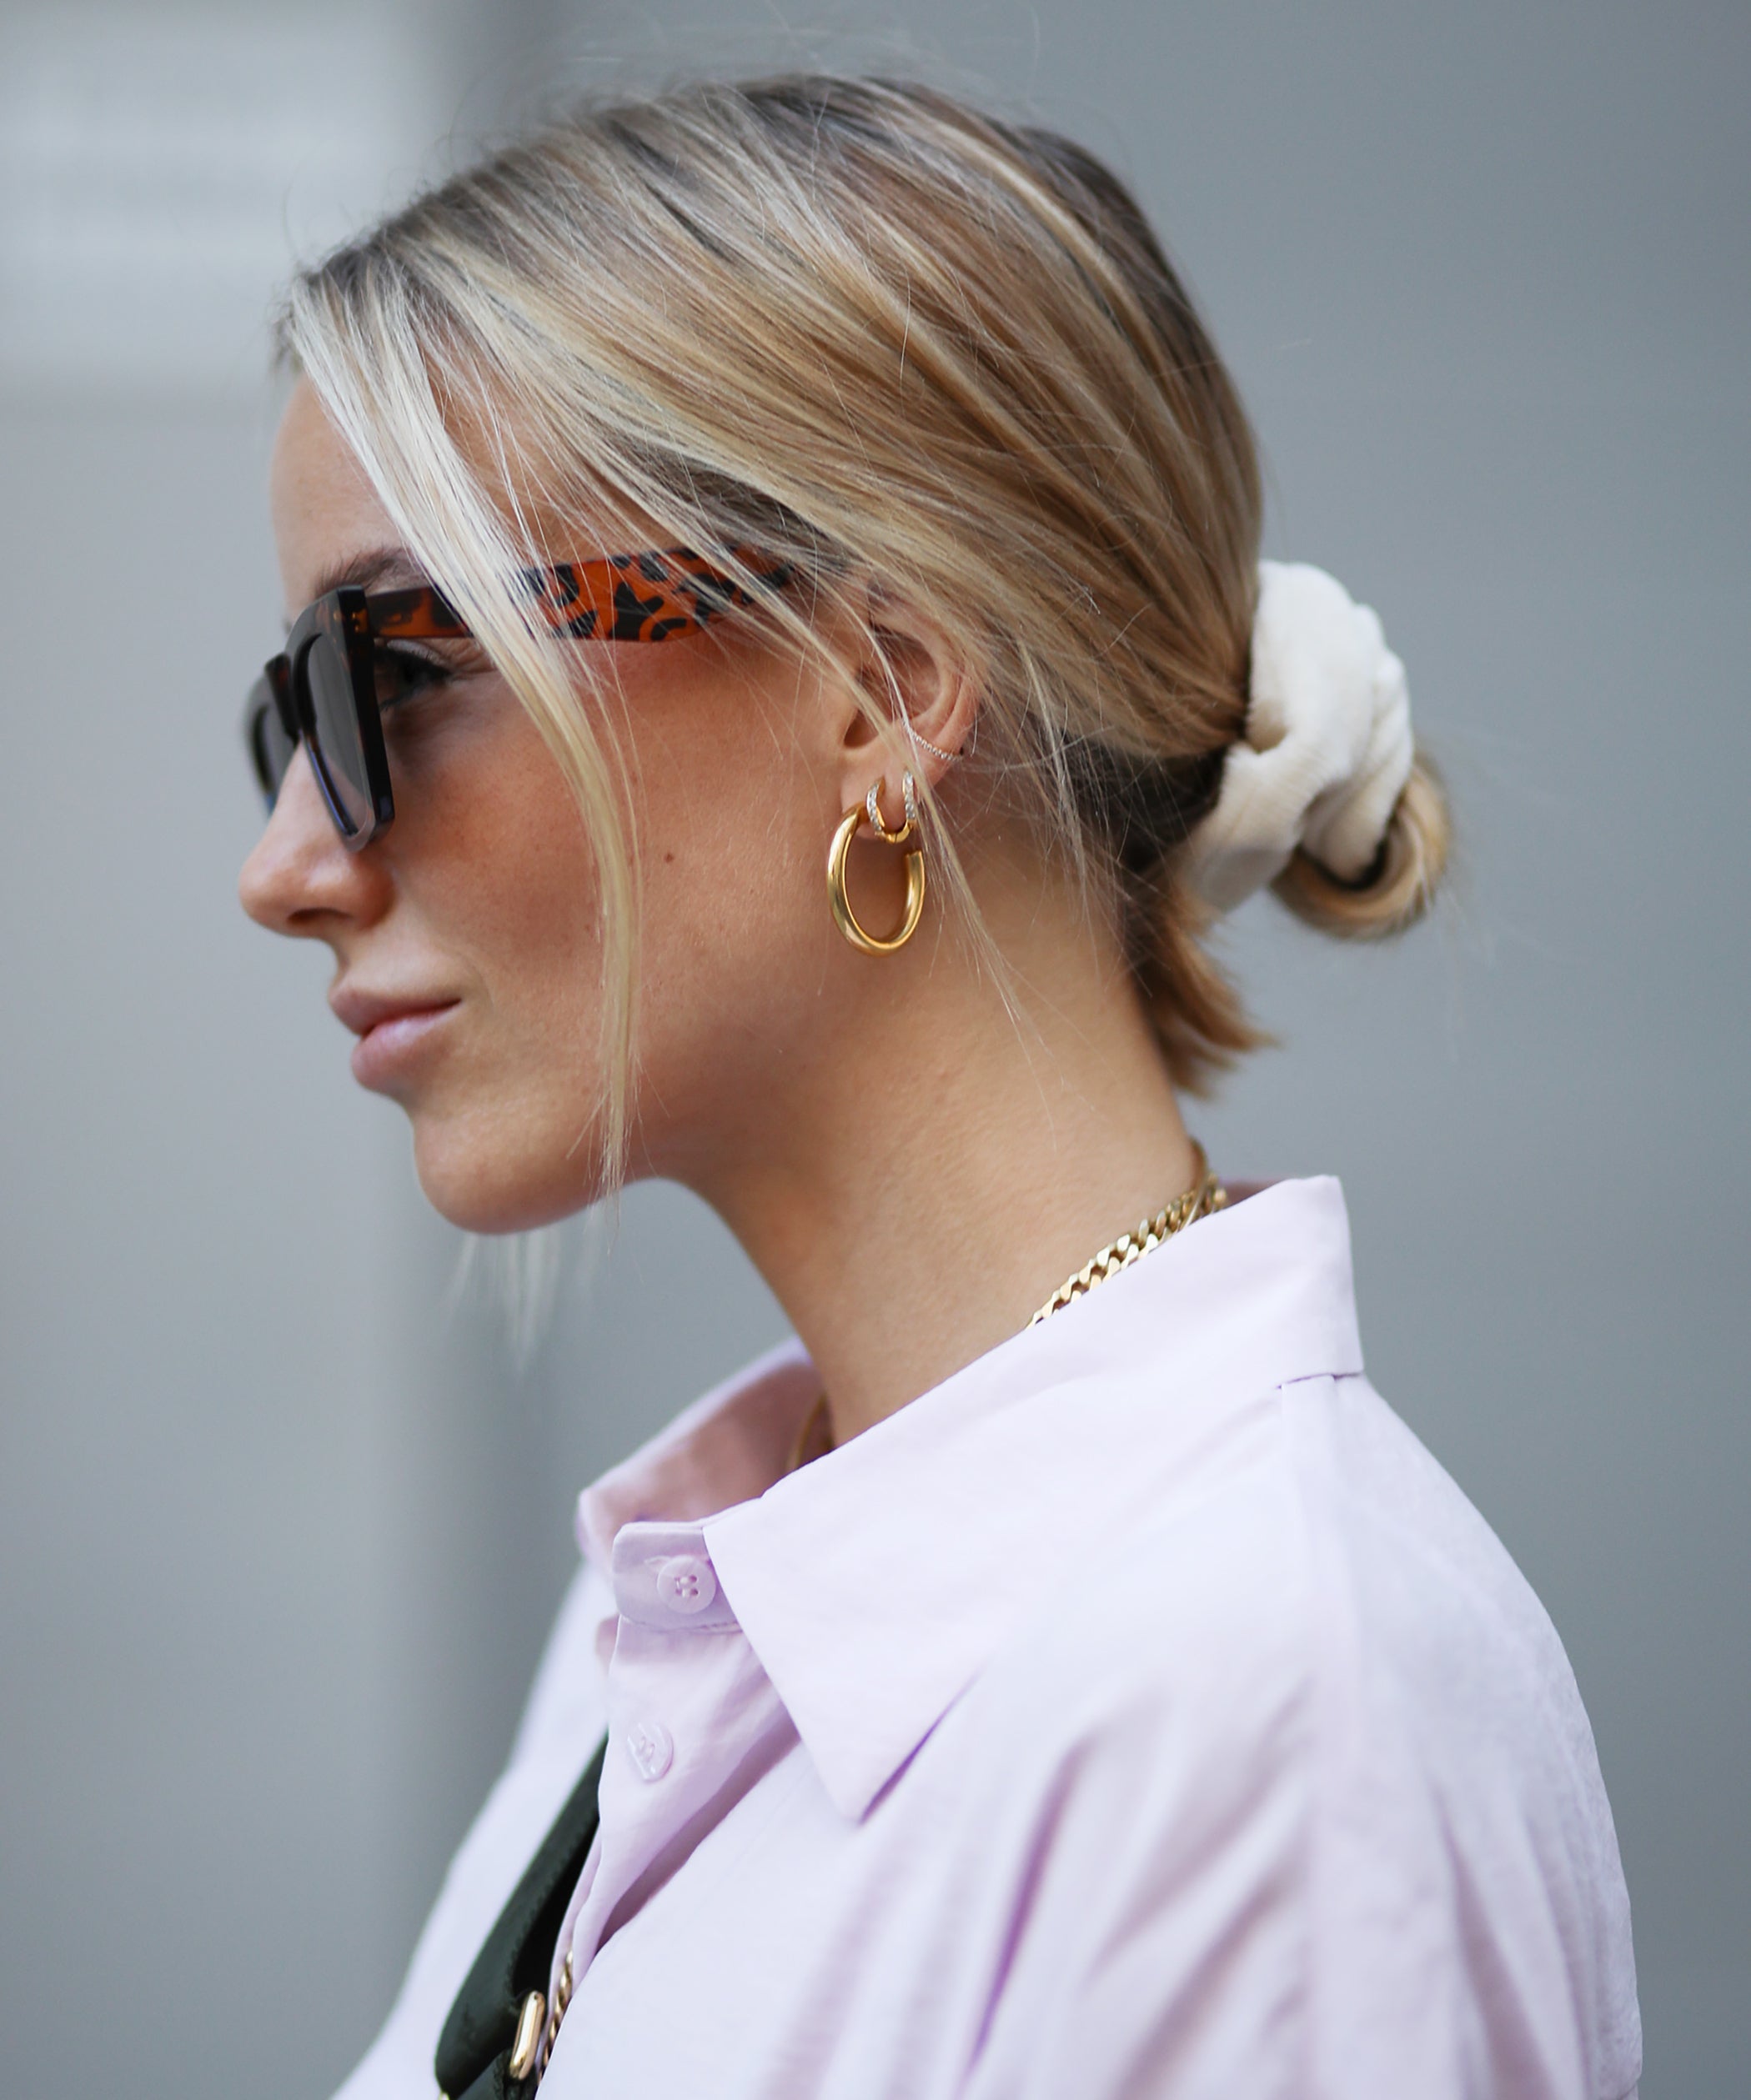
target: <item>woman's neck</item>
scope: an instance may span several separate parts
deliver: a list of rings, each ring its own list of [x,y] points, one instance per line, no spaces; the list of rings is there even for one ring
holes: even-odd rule
[[[751,1110],[703,1171],[688,1177],[723,1215],[784,1306],[824,1380],[835,1443],[856,1435],[1021,1329],[1038,1305],[1101,1247],[1196,1180],[1195,1156],[1159,1051],[1114,940],[1096,940],[1079,900],[1056,889],[1041,896],[1036,867],[1031,881],[977,883],[986,923],[1007,965],[1008,1000],[984,957],[946,934],[934,949],[860,964],[853,995],[828,1015],[799,1076]]]

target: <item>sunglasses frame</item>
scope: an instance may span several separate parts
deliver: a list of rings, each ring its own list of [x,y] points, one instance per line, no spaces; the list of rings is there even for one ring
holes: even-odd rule
[[[394,820],[394,803],[376,683],[377,645],[394,640],[466,639],[472,632],[439,589],[428,584],[380,591],[343,584],[317,598],[292,624],[284,650],[267,662],[246,703],[243,726],[246,747],[270,814],[298,747],[302,743],[331,819],[348,850],[360,850]],[[757,604],[750,591],[689,549],[670,548],[524,571],[517,581],[539,623],[562,639],[615,642],[657,642],[700,631],[718,617]],[[339,649],[346,666],[364,779],[335,779],[334,758],[321,744],[309,676],[311,654],[324,645]],[[790,565],[740,548],[735,552],[765,590],[782,589],[795,574]],[[343,784],[364,803],[362,816],[349,813]]]

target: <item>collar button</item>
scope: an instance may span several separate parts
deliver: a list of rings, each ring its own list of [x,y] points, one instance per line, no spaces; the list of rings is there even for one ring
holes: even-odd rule
[[[670,1611],[684,1616],[693,1616],[708,1609],[716,1596],[718,1584],[710,1561],[699,1555],[680,1555],[663,1560],[655,1569],[656,1590],[660,1601]]]

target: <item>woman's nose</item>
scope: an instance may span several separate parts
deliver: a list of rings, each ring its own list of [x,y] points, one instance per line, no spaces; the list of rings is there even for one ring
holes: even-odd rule
[[[241,870],[238,890],[243,910],[258,925],[292,937],[325,938],[337,919],[365,925],[379,915],[388,901],[388,879],[380,855],[368,850],[349,853],[335,828],[303,748],[298,749],[287,772],[265,829]]]

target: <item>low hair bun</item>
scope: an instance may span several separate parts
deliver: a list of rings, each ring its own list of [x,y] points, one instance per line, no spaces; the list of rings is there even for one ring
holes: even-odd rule
[[[1272,885],[1275,893],[1287,907],[1311,927],[1344,939],[1381,939],[1407,928],[1428,910],[1444,872],[1450,845],[1450,819],[1447,799],[1437,771],[1419,754],[1393,808],[1377,860],[1361,878],[1352,881],[1342,880],[1306,851],[1298,849]]]
[[[1306,564],[1260,563],[1242,734],[1227,752],[1216,804],[1189,838],[1185,873],[1196,892],[1216,911],[1228,910],[1267,884],[1304,920],[1351,938],[1384,935],[1411,922],[1427,907],[1445,864],[1449,832],[1445,799],[1436,776],[1416,753],[1405,666],[1386,644],[1377,616],[1324,571]]]
[[[1403,674],[1372,615],[1317,569],[1258,561],[1262,498],[1251,427],[1217,347],[1136,199],[1085,149],[912,84],[794,75],[592,103],[431,190],[294,282],[280,324],[281,347],[314,389],[419,562],[457,605],[563,765],[594,850],[602,899],[603,1160],[611,1183],[624,1158],[637,1004],[638,887],[621,753],[556,639],[533,634],[509,577],[613,530],[708,554],[756,545],[794,564],[800,588],[770,604],[772,642],[839,678],[853,654],[889,661],[869,581],[908,599],[981,664],[983,765],[994,788],[1010,784],[1079,875],[1113,882],[1124,945],[1176,1083],[1195,1088],[1259,1040],[1204,937],[1219,913],[1267,884],[1312,924],[1352,936],[1388,932],[1423,908],[1446,856],[1446,809],[1412,743]],[[972,891],[945,829],[941,889],[977,920]],[[539,486],[542,529],[518,494],[525,472]],[[870,692],[871,726],[886,726],[886,699]]]

